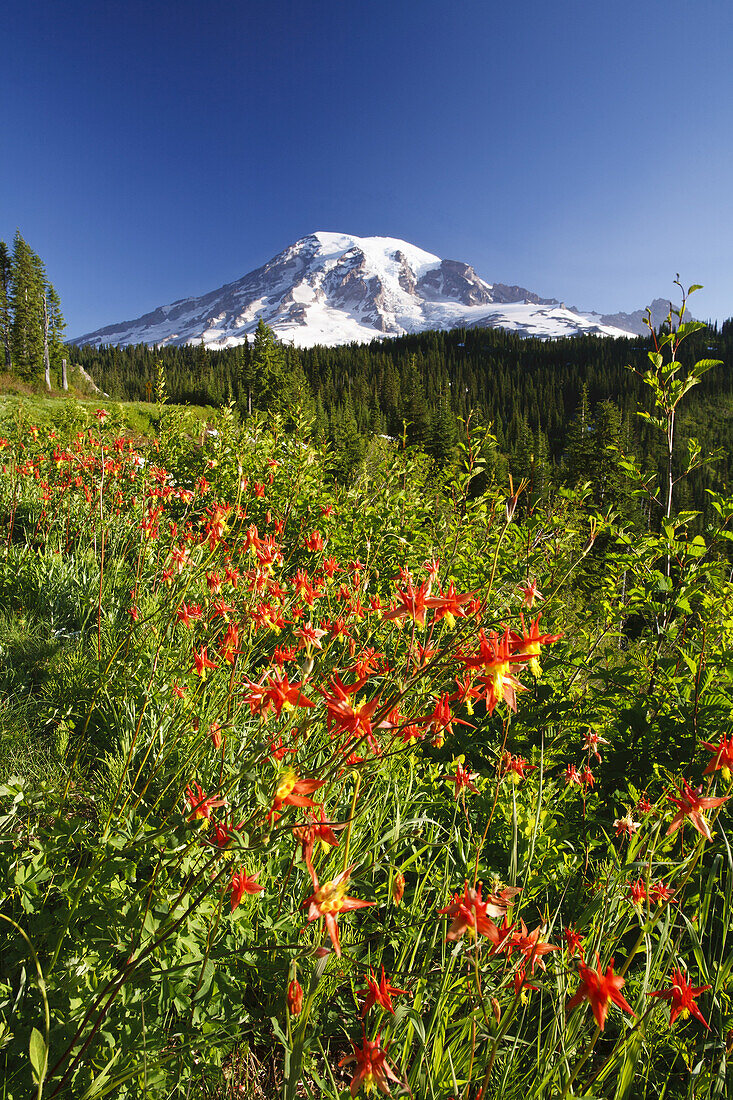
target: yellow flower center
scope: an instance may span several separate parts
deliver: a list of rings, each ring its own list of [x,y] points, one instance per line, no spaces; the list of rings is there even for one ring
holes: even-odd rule
[[[320,913],[324,915],[329,914],[338,913],[341,909],[343,904],[343,900],[346,893],[347,885],[345,881],[339,883],[333,880],[320,886],[315,893],[315,900]]]
[[[276,798],[282,801],[290,795],[297,781],[297,775],[293,769],[289,768],[284,771],[280,781],[277,786],[275,794]]]

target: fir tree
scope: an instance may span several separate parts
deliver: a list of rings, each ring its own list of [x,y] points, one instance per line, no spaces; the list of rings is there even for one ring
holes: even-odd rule
[[[5,367],[9,372],[12,368],[11,343],[11,280],[12,266],[11,257],[7,245],[4,241],[0,241],[0,338],[3,348]]]

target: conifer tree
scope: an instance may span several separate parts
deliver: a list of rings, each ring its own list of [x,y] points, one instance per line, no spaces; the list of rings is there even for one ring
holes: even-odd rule
[[[2,342],[5,367],[9,372],[12,368],[11,343],[11,282],[12,266],[10,253],[7,245],[4,241],[0,241],[0,341]]]
[[[11,271],[11,308],[12,312],[11,333],[11,350],[17,370],[24,378],[32,378],[40,368],[43,358],[44,336],[44,316],[45,272],[42,262],[25,241],[19,231],[15,233]]]
[[[257,395],[257,404],[261,410],[279,411],[281,393],[286,364],[284,349],[277,340],[273,331],[259,318],[251,354],[252,379],[253,389]]]

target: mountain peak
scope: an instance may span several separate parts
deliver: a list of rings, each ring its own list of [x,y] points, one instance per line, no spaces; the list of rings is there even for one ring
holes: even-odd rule
[[[360,237],[349,234],[319,230],[294,242],[261,267],[237,280],[198,298],[187,298],[159,308],[135,320],[108,326],[72,340],[77,344],[119,344],[178,345],[203,342],[210,347],[226,347],[244,343],[262,318],[282,340],[304,346],[365,342],[384,336],[458,327],[503,327],[527,335],[550,337],[586,332],[612,336],[629,334],[603,318],[566,309],[554,299],[544,299],[523,287],[485,283],[468,263],[442,259],[402,239],[380,236]]]

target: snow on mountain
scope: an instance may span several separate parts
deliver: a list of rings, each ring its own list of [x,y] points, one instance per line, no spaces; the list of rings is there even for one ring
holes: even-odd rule
[[[462,327],[502,327],[528,336],[551,337],[588,333],[624,337],[635,330],[597,314],[584,313],[551,299],[543,299],[522,287],[486,283],[469,264],[440,258],[399,239],[318,232],[298,240],[260,268],[206,295],[176,301],[134,320],[112,325],[73,339],[73,344],[112,344],[183,345],[203,341],[210,349],[241,345],[255,329],[260,318],[284,341],[300,346],[335,345],[428,330]]]

